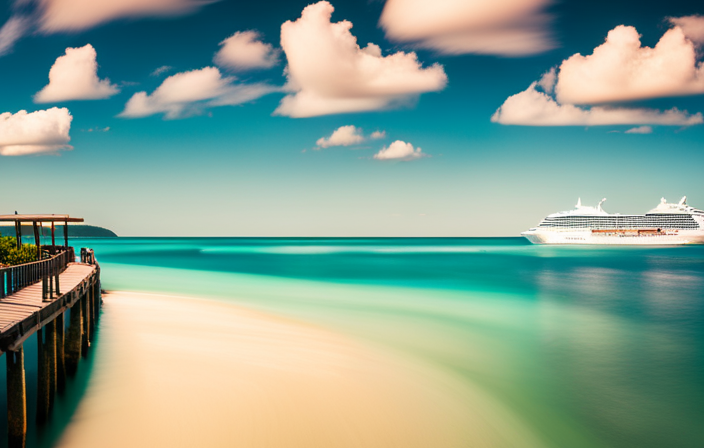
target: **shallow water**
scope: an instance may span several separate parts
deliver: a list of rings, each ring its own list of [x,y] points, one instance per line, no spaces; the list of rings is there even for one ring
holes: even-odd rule
[[[77,245],[94,248],[102,269],[104,289],[169,293],[223,301],[314,324],[437,371],[483,398],[467,403],[495,430],[509,434],[501,446],[521,446],[520,439],[544,447],[704,447],[704,382],[704,247],[558,247],[529,245],[522,239],[333,239],[121,238],[112,240],[80,240]],[[467,438],[467,447],[477,443]]]

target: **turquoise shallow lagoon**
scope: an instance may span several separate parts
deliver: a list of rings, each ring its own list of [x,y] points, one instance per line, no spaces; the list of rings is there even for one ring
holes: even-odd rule
[[[73,241],[77,246],[94,248],[102,269],[103,289],[153,292],[223,301],[317,325],[439,370],[481,393],[483,399],[469,405],[508,434],[504,446],[587,447],[704,447],[704,258],[704,247],[561,247],[528,245],[522,238],[458,239],[357,239],[120,238]]]

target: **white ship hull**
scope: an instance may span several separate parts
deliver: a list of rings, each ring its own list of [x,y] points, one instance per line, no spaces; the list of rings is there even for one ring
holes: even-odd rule
[[[686,196],[677,203],[669,203],[663,198],[658,206],[644,215],[630,215],[610,214],[604,211],[601,206],[606,199],[602,200],[597,207],[582,206],[580,199],[574,210],[551,214],[542,220],[539,225],[521,234],[534,244],[587,245],[671,245],[704,244],[704,211],[692,207],[686,204]]]
[[[531,231],[523,232],[521,235],[525,237],[533,244],[556,244],[563,245],[567,244],[576,245],[671,245],[704,244],[704,232],[683,232],[673,235],[639,235],[635,234],[607,235],[594,234],[589,230],[583,231],[553,231],[549,232]]]

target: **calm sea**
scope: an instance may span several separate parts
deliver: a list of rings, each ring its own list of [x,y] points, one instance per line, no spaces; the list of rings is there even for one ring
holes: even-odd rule
[[[534,246],[519,238],[398,239],[268,238],[122,238],[72,241],[76,246],[94,248],[102,269],[103,289],[169,293],[229,302],[315,324],[440,368],[482,390],[491,400],[493,413],[497,408],[550,447],[703,447],[704,439],[704,247],[568,247]],[[29,437],[33,446],[48,446],[57,437],[82,394],[90,373],[90,363],[84,363],[83,374],[62,405],[64,417],[41,437]]]

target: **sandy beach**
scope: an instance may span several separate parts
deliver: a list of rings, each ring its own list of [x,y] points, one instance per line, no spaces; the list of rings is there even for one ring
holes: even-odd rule
[[[114,292],[106,294],[95,370],[86,396],[60,442],[60,447],[190,447],[199,446],[304,447],[394,447],[465,446],[470,439],[473,447],[497,446],[495,438],[481,418],[470,413],[466,402],[452,391],[452,385],[429,380],[422,368],[406,363],[327,330],[217,302],[142,293]]]

